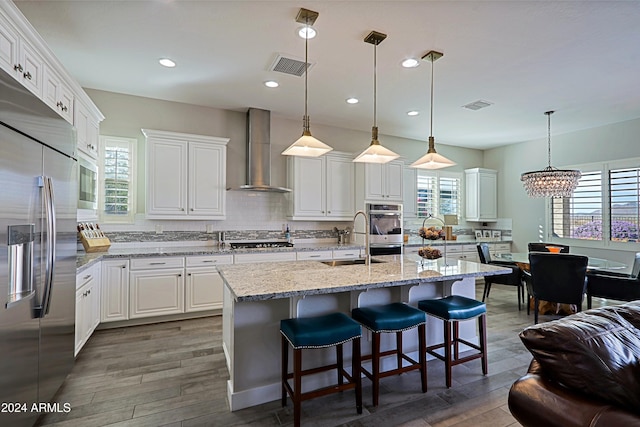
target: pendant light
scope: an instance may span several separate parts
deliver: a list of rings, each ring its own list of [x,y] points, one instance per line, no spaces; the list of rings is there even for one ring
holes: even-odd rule
[[[422,57],[422,60],[426,60],[431,62],[431,76],[430,99],[431,108],[430,117],[430,135],[428,139],[428,150],[426,154],[411,164],[411,167],[423,169],[439,169],[449,167],[455,165],[456,163],[437,153],[435,149],[435,140],[433,136],[433,103],[434,69],[434,62],[443,56],[442,52],[430,51]]]
[[[311,34],[315,35],[315,31],[311,27],[319,15],[318,13],[307,9],[301,8],[296,18],[296,22],[305,24],[305,30],[300,32],[301,36],[305,38],[305,109],[303,119],[303,135],[284,151],[281,153],[285,155],[309,157],[318,157],[332,150],[332,148],[312,136],[310,131],[308,111],[308,70],[309,66],[308,57],[308,39],[312,37]]]
[[[548,166],[541,170],[523,173],[521,176],[521,180],[529,197],[571,197],[573,192],[577,186],[582,173],[578,170],[561,170],[551,166],[551,131],[550,118],[554,111],[548,111],[544,113],[548,118]]]
[[[370,163],[386,163],[399,157],[399,155],[381,145],[378,139],[378,129],[376,120],[377,112],[377,47],[388,35],[373,31],[363,40],[366,42],[374,45],[374,92],[373,115],[372,139],[369,147],[354,159],[353,162]]]

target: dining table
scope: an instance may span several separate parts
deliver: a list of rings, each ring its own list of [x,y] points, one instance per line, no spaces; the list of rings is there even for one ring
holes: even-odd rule
[[[504,262],[510,262],[516,265],[523,271],[529,271],[530,267],[529,262],[529,252],[517,252],[513,253],[501,253],[493,255],[493,260]],[[540,301],[538,313],[543,314],[572,314],[576,312],[577,308],[571,304],[554,303],[546,301]],[[587,270],[619,270],[627,268],[626,264],[611,260],[600,258],[587,256],[588,260],[587,266]],[[529,302],[531,308],[533,308],[532,298]],[[572,255],[581,255],[575,253]]]

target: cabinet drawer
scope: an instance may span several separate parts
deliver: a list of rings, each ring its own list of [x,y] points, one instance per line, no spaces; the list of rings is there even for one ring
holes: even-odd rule
[[[351,259],[360,258],[361,256],[361,250],[359,249],[350,249],[348,250],[334,250],[333,253],[333,259]]]
[[[233,264],[233,255],[229,254],[230,255],[216,255],[194,256],[190,256],[186,257],[186,267],[204,267],[214,265]]]
[[[477,253],[477,246],[474,244],[464,244],[466,245],[462,245],[463,251],[464,252],[470,252]]]
[[[511,244],[509,243],[496,243],[498,244],[493,244],[491,249],[492,249],[494,253],[507,253],[511,252]]]
[[[101,264],[99,262],[89,267],[83,271],[77,274],[76,279],[76,290],[80,289],[83,286],[90,281],[94,279],[100,279]]]
[[[297,252],[297,260],[329,260],[333,258],[333,254],[331,250],[327,250],[323,251],[313,251]]]
[[[151,257],[149,258],[132,258],[130,266],[131,266],[131,270],[152,269],[177,268],[184,267],[184,257]]]
[[[448,245],[447,248],[447,252],[451,254],[458,254],[463,252],[464,250],[463,245]],[[444,251],[444,245],[440,246],[439,244],[438,247],[441,251]]]

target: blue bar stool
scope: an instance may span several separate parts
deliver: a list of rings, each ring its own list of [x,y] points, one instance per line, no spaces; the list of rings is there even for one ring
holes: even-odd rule
[[[393,303],[389,304],[357,308],[352,310],[352,317],[372,332],[372,355],[363,356],[362,360],[372,360],[371,373],[362,367],[362,371],[372,382],[373,406],[378,406],[379,386],[380,378],[403,373],[412,370],[419,369],[421,374],[422,392],[427,392],[426,338],[426,315],[422,311],[403,303]],[[418,362],[403,353],[402,332],[414,328],[418,326],[419,344],[419,358]],[[396,349],[380,352],[380,333],[396,333]],[[395,355],[397,359],[397,367],[380,373],[380,358]],[[409,362],[409,365],[403,366],[403,360]]]
[[[427,352],[437,358],[445,362],[446,382],[447,387],[451,388],[451,367],[463,363],[480,358],[482,359],[482,371],[484,376],[488,373],[486,338],[486,307],[485,303],[466,297],[455,295],[439,299],[419,300],[418,307],[429,315],[442,319],[444,323],[444,343],[431,346],[427,346]],[[459,338],[459,321],[473,319],[478,318],[479,337],[480,341],[479,346]],[[461,358],[459,356],[459,342],[479,351]],[[440,348],[444,348],[444,356],[434,351]],[[451,352],[452,345],[454,347],[453,358]],[[453,324],[453,339],[451,328]]]
[[[294,423],[296,427],[300,426],[301,410],[301,402],[306,400],[349,389],[355,389],[357,414],[362,414],[361,361],[360,353],[361,331],[361,326],[344,313],[332,313],[322,316],[281,320],[280,325],[280,330],[282,337],[282,368],[281,372],[282,388],[282,407],[286,406],[288,393],[294,405]],[[336,346],[336,363],[329,365],[302,370],[302,349],[314,349],[323,348]],[[338,372],[337,384],[302,393],[302,377],[334,369]],[[352,340],[352,372],[350,376],[343,368],[343,344]],[[289,344],[293,349],[293,373],[288,372],[288,352]],[[289,382],[289,379],[293,379],[293,388]]]

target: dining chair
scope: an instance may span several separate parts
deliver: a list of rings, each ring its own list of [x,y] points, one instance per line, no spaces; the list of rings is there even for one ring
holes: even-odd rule
[[[547,253],[541,252],[530,252],[529,257],[530,271],[523,273],[530,276],[531,284],[531,291],[534,302],[534,324],[538,323],[539,304],[541,300],[555,303],[572,304],[576,306],[578,311],[582,311],[582,303],[586,287],[585,281],[588,262],[588,257],[580,255]]]
[[[640,252],[636,253],[632,269],[630,274],[626,274],[608,271],[591,271],[587,273],[587,307],[592,308],[592,297],[596,297],[621,301],[629,301],[640,300]]]
[[[494,265],[509,268],[513,271],[510,273],[502,275],[486,276],[484,278],[484,287],[482,301],[483,303],[489,295],[492,284],[497,284],[515,286],[517,287],[518,305],[518,309],[521,310],[521,304],[524,300],[524,286],[521,278],[522,273],[519,267],[513,263],[504,261],[492,261],[490,253],[490,248],[488,243],[478,243],[477,248],[479,257],[482,264]]]
[[[549,247],[555,248],[559,248],[559,253],[569,253],[570,245],[565,245],[552,243],[534,242],[530,242],[528,245],[528,252],[552,252]]]

